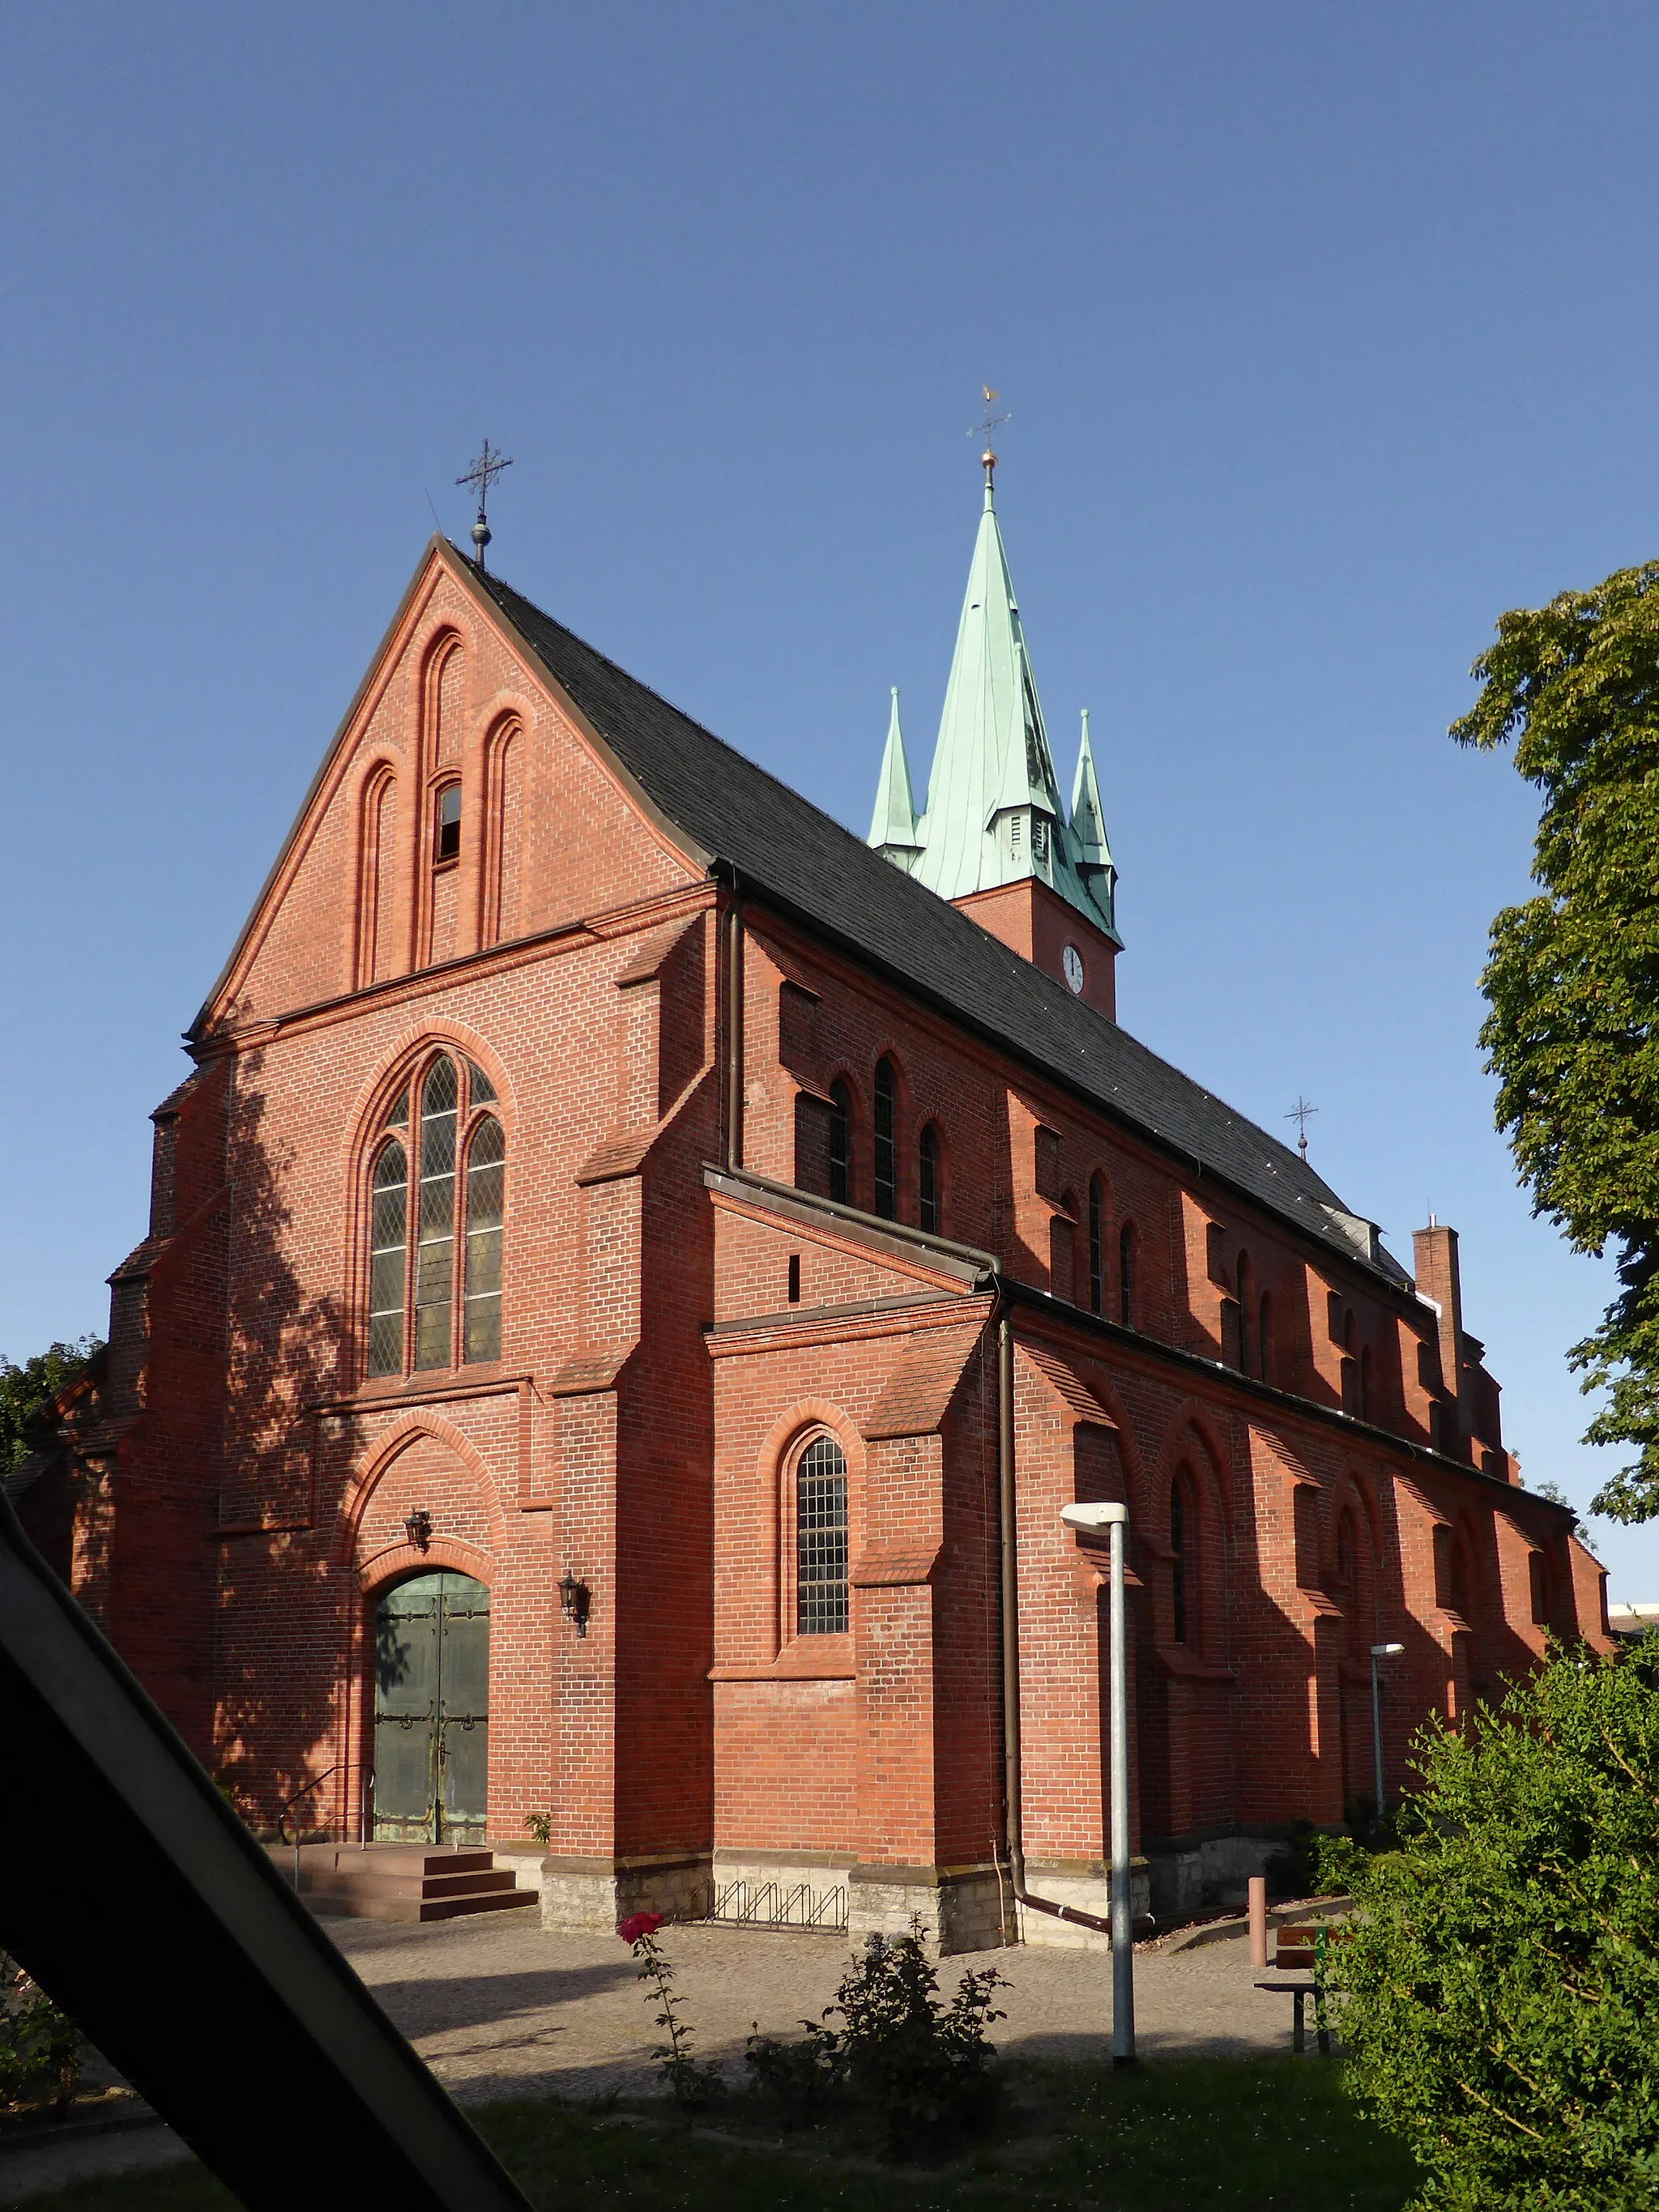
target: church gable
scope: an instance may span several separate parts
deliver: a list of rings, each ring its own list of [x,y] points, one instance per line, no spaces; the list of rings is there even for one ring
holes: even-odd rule
[[[603,746],[471,580],[468,564],[441,539],[429,550],[324,763],[231,961],[198,1020],[198,1030],[276,1017],[639,902],[702,878],[700,860],[642,807]]]

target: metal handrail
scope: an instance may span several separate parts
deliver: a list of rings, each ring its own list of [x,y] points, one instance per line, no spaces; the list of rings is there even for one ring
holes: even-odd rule
[[[368,1795],[374,1780],[374,1769],[362,1761],[335,1761],[329,1769],[307,1781],[279,1808],[276,1820],[279,1843],[287,1845],[289,1840],[285,1829],[285,1817],[298,1802],[337,1773],[359,1768],[364,1776],[364,1787],[360,1808],[360,1849],[367,1849],[367,1815]],[[300,1887],[301,1830],[297,1824],[292,1844],[294,1854],[293,1888],[297,1896]]]

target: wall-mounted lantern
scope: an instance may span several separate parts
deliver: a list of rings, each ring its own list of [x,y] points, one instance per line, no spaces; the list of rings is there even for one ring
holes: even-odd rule
[[[414,1547],[423,1553],[429,1548],[433,1525],[430,1513],[424,1509],[413,1509],[407,1516],[404,1523],[408,1541]]]
[[[567,1571],[557,1584],[562,1612],[573,1624],[579,1637],[587,1633],[587,1621],[592,1599],[591,1591],[585,1582]]]

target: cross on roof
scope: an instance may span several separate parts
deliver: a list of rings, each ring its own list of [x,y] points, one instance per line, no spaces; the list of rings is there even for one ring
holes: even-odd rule
[[[1284,1118],[1297,1121],[1299,1127],[1298,1145],[1302,1160],[1306,1161],[1308,1152],[1306,1128],[1307,1119],[1320,1110],[1308,1102],[1299,1093],[1296,1104]]]
[[[481,453],[466,473],[454,480],[459,487],[476,486],[478,493],[477,516],[471,534],[477,550],[475,556],[481,569],[485,566],[484,554],[492,535],[487,522],[487,501],[491,483],[500,473],[514,464],[512,457],[503,456],[498,449],[493,449],[486,435]]]
[[[1001,397],[1001,393],[987,385],[981,385],[986,410],[979,422],[969,428],[969,436],[983,436],[986,448],[981,455],[981,464],[987,470],[988,481],[996,464],[997,458],[991,443],[994,432],[1011,417],[1011,410],[995,412],[995,404]]]

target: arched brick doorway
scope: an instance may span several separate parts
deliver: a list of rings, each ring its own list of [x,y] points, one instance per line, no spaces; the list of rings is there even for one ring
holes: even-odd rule
[[[490,1596],[487,1585],[459,1571],[443,1568],[407,1577],[380,1593],[374,1609],[374,1833],[376,1841],[481,1845],[487,1832]]]

